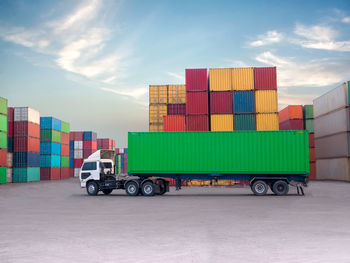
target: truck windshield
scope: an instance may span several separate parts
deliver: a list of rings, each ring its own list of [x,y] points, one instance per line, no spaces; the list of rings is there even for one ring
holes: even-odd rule
[[[85,162],[82,168],[83,171],[92,170],[96,170],[96,162],[87,162],[86,164]]]
[[[107,162],[105,163],[101,163],[101,168],[112,168],[112,163]]]

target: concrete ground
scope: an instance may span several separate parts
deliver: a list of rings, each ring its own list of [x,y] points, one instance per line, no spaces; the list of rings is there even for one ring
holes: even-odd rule
[[[221,188],[198,187],[186,188],[178,192],[173,189],[164,196],[146,197],[129,197],[121,190],[113,192],[110,196],[101,195],[93,197],[87,195],[85,189],[81,189],[77,179],[63,181],[0,185],[0,262],[85,262],[251,262],[328,262],[350,262],[350,184],[337,182],[311,182],[310,187],[305,189],[306,197],[297,196],[294,188],[289,196],[279,197],[271,195],[262,197],[253,196],[249,188]]]

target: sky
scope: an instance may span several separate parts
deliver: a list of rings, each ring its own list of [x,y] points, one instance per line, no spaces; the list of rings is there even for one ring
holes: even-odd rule
[[[52,116],[71,123],[71,130],[92,130],[98,133],[99,138],[115,138],[117,147],[127,147],[127,131],[148,131],[148,88],[150,84],[185,84],[185,68],[244,67],[277,66],[279,108],[292,104],[309,104],[318,96],[350,79],[350,1],[295,0],[291,1],[257,0],[242,1],[170,0],[155,1],[151,0],[51,0],[0,0],[0,96],[7,98],[10,106],[28,106],[39,110],[42,116]]]

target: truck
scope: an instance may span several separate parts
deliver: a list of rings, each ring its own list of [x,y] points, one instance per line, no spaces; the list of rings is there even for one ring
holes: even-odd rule
[[[296,186],[299,193],[304,194],[302,186],[308,186],[309,169],[308,132],[304,130],[298,131],[238,131],[216,132],[128,132],[128,175],[115,175],[114,155],[112,151],[100,150],[94,153],[85,160],[81,168],[80,175],[81,188],[86,188],[89,195],[97,195],[100,190],[105,194],[109,194],[116,189],[124,189],[129,196],[141,195],[146,196],[162,195],[169,191],[169,182],[164,178],[172,178],[178,181],[185,180],[237,180],[248,181],[253,193],[258,196],[266,195],[269,189],[278,196],[287,195],[289,190],[289,186]]]

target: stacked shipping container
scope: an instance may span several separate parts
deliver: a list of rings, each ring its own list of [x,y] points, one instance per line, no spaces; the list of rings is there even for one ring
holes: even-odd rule
[[[309,154],[310,174],[309,178],[313,180],[317,179],[316,178],[316,162],[315,145],[314,126],[314,122],[313,105],[304,105],[303,108],[304,130],[305,129],[309,131]]]
[[[116,157],[115,162],[116,170],[116,174],[127,174],[127,166],[128,156],[127,158],[128,152],[128,148],[116,148],[115,151]]]
[[[110,150],[115,150],[115,140],[107,138],[101,138],[97,139],[97,150],[103,149]]]
[[[14,130],[13,132],[14,126],[14,108],[12,107],[8,107],[7,122],[7,183],[13,182],[12,181],[13,169],[13,142]]]
[[[346,82],[327,93],[317,98],[313,101],[314,105],[314,125],[315,137],[316,161],[317,179],[330,179],[335,180],[350,181],[350,127],[349,104],[350,100],[349,87],[350,83]]]
[[[167,85],[168,93],[167,116],[163,116],[163,131],[185,131],[185,124],[186,102],[186,85]]]
[[[149,131],[163,131],[163,117],[168,115],[167,114],[168,93],[168,89],[167,85],[150,85],[149,88]]]
[[[70,152],[70,124],[66,122],[62,121],[61,122],[61,164],[60,175],[60,179],[68,179],[72,174],[72,169],[74,168],[70,168],[70,156],[69,158]]]
[[[14,183],[34,181],[40,180],[40,113],[32,108],[26,107],[14,107],[13,138],[13,145],[14,149],[13,158],[13,176],[12,180]]]
[[[0,184],[5,184],[7,181],[7,132],[8,128],[7,117],[8,112],[7,103],[7,99],[0,97]]]

